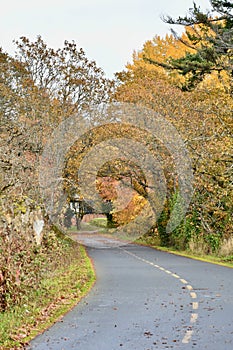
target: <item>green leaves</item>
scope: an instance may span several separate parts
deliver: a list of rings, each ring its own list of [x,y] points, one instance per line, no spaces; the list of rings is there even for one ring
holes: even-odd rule
[[[193,8],[189,10],[189,16],[183,17],[178,17],[178,19],[173,19],[169,16],[163,19],[166,22],[172,24],[176,24],[184,26],[186,35],[188,40],[179,39],[183,44],[195,50],[192,54],[188,53],[180,59],[171,59],[169,69],[179,70],[177,71],[186,77],[186,81],[182,88],[183,89],[192,89],[194,88],[209,75],[214,71],[218,72],[225,71],[231,79],[231,96],[233,92],[233,5],[231,1],[221,0],[212,0],[211,3],[212,7],[211,11],[204,12],[194,3]],[[174,35],[178,36],[173,30]]]
[[[134,58],[133,64],[127,66],[127,71],[118,75],[122,83],[117,89],[116,98],[121,101],[128,102],[134,102],[150,107],[160,114],[166,116],[175,126],[185,141],[192,159],[195,178],[195,192],[190,209],[183,223],[170,235],[166,234],[165,228],[172,202],[167,202],[157,224],[162,244],[166,245],[170,244],[177,247],[198,250],[201,245],[204,252],[220,252],[220,247],[224,239],[228,240],[232,231],[232,203],[233,193],[232,181],[233,177],[232,166],[233,143],[232,138],[233,122],[232,118],[233,102],[231,91],[232,77],[225,68],[229,63],[227,56],[221,55],[222,46],[217,49],[216,35],[212,35],[208,26],[188,27],[182,38],[168,37],[161,39],[157,37],[151,41],[146,42],[143,48]],[[172,197],[174,185],[171,180],[173,175],[172,160],[168,154],[164,154],[163,161],[168,174],[166,178],[170,185],[169,190]],[[220,22],[221,26],[225,29],[224,22]]]

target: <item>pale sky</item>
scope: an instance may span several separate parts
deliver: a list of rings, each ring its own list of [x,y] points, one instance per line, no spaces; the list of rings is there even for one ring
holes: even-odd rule
[[[37,35],[41,35],[45,42],[51,47],[55,48],[62,47],[65,40],[75,40],[79,47],[83,48],[88,58],[96,61],[97,65],[103,69],[108,77],[112,77],[115,72],[123,70],[126,64],[132,60],[132,53],[141,49],[145,41],[153,38],[156,34],[162,36],[169,32],[170,26],[162,22],[161,15],[168,14],[175,17],[186,14],[188,10],[193,4],[193,0],[39,0],[36,2],[32,0],[6,0],[1,2],[0,13],[0,46],[5,51],[13,55],[15,50],[15,45],[11,42],[21,36],[25,36],[32,40],[36,40]],[[209,7],[209,0],[196,0],[196,3],[201,6],[204,10]]]

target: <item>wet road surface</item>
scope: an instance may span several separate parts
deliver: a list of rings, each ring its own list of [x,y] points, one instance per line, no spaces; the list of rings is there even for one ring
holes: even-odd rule
[[[28,349],[39,350],[67,350],[71,349],[84,350],[145,350],[164,349],[233,350],[233,269],[206,263],[162,252],[146,247],[130,244],[121,247],[99,248],[89,247],[88,252],[94,263],[98,280],[90,292],[76,307],[53,326],[37,337],[31,342]]]

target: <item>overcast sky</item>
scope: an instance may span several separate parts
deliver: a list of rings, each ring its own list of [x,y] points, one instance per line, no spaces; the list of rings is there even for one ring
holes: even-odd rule
[[[169,32],[169,25],[162,22],[161,15],[166,14],[174,16],[185,15],[194,2],[191,0],[42,0],[38,1],[26,0],[6,0],[1,3],[0,14],[0,45],[4,50],[11,54],[15,52],[15,47],[12,41],[22,36],[26,36],[31,40],[35,40],[37,35],[41,35],[44,40],[51,47],[57,48],[63,46],[64,40],[75,40],[78,45],[83,48],[89,59],[93,59],[97,62],[98,66],[102,67],[108,77],[112,77],[113,73],[124,69],[126,63],[130,61],[134,50],[140,50],[146,40],[152,39],[156,34],[163,36]],[[196,0],[196,3],[204,9],[208,8],[209,4],[209,0]]]

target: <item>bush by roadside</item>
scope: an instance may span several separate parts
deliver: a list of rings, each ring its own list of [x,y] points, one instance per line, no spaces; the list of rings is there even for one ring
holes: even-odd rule
[[[62,315],[73,307],[89,289],[95,280],[93,268],[84,248],[77,243],[68,238],[54,236],[51,232],[47,244],[52,244],[53,248],[48,255],[41,253],[38,256],[37,263],[40,268],[40,280],[37,285],[23,284],[19,287],[18,293],[19,297],[15,304],[11,303],[10,307],[0,313],[0,350],[15,349],[23,349],[30,339],[45,329],[54,322]]]
[[[206,254],[204,250],[200,248],[199,250],[194,249],[194,247],[190,246],[190,248],[183,249],[179,248],[171,247],[161,246],[161,242],[158,234],[150,233],[146,234],[135,241],[135,243],[152,247],[153,248],[174,254],[180,255],[183,256],[190,258],[208,262],[225,266],[233,268],[233,255],[231,254],[225,255],[227,254],[216,254],[212,253],[210,254]],[[201,246],[201,241],[200,244]]]

